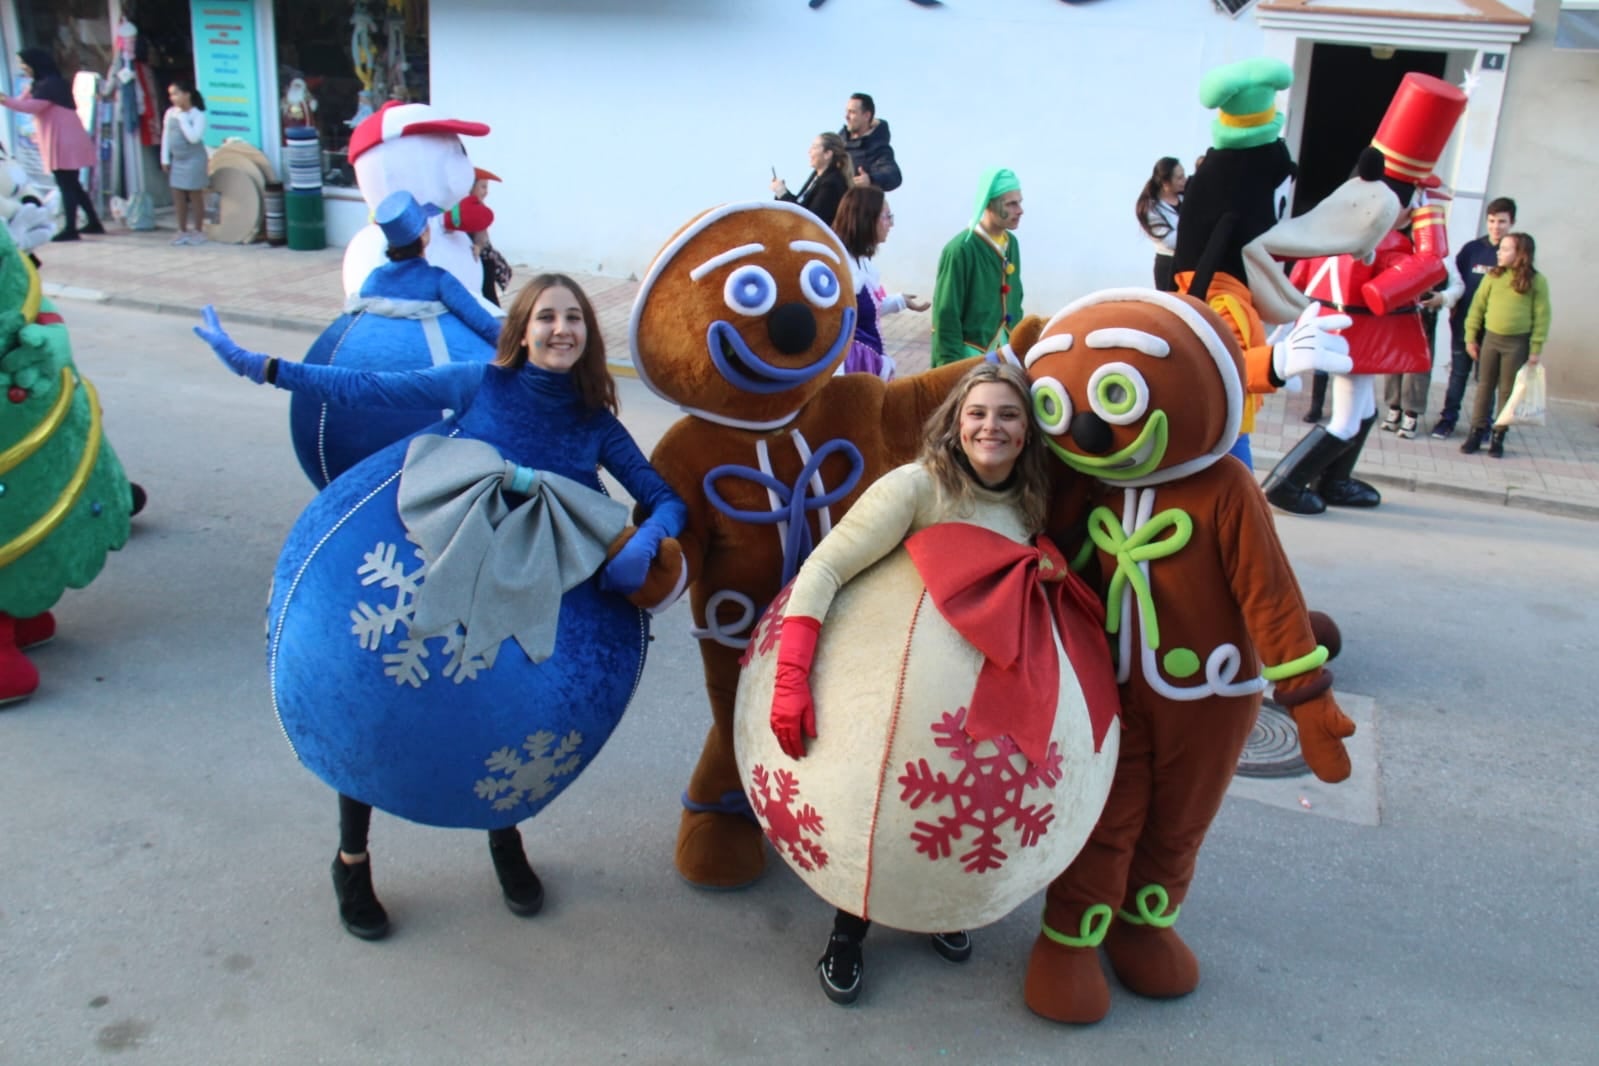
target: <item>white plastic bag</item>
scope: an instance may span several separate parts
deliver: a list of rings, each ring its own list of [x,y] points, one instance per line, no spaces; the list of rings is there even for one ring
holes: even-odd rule
[[[1511,425],[1545,425],[1547,400],[1544,370],[1541,362],[1537,364],[1525,364],[1517,372],[1512,389],[1494,424],[1501,428]]]

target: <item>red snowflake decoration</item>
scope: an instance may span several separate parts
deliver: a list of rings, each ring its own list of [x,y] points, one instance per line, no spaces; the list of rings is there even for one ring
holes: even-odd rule
[[[792,589],[791,584],[784,587],[763,612],[758,620],[740,661],[741,666],[747,665],[757,655],[764,655],[776,648],[780,640],[783,623],[783,617]]]
[[[1026,763],[1026,771],[1018,771],[1013,759],[1020,751],[1010,736],[995,737],[996,753],[980,757],[976,752],[977,743],[963,729],[967,709],[963,707],[931,725],[937,747],[946,748],[961,767],[953,780],[943,772],[934,774],[924,758],[908,764],[898,780],[903,789],[900,798],[914,810],[929,802],[951,804],[952,813],[940,815],[936,822],[917,822],[911,836],[918,851],[934,861],[948,856],[969,827],[977,832],[972,848],[958,857],[967,872],[980,873],[999,868],[1008,856],[999,832],[1009,824],[1020,834],[1020,847],[1034,847],[1054,820],[1053,804],[1024,805],[1025,792],[1040,787],[1052,787],[1061,780],[1063,760],[1056,743],[1051,743],[1042,764]]]
[[[793,802],[799,791],[796,777],[785,768],[770,773],[761,765],[756,765],[750,773],[756,789],[747,795],[752,808],[766,829],[766,834],[774,846],[785,852],[793,862],[803,870],[812,871],[827,865],[828,855],[820,845],[806,837],[807,833],[820,837],[824,827],[820,816],[809,803],[796,810]],[[771,788],[775,785],[775,796]]]

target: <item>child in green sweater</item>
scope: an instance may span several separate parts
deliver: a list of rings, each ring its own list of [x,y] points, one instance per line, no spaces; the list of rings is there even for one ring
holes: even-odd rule
[[[1550,299],[1547,278],[1534,269],[1535,242],[1527,233],[1512,233],[1501,239],[1497,251],[1497,266],[1488,273],[1474,295],[1465,324],[1466,349],[1471,358],[1478,362],[1479,380],[1474,403],[1472,426],[1460,451],[1474,455],[1487,439],[1491,456],[1498,459],[1504,455],[1506,428],[1490,428],[1500,406],[1509,396],[1517,373],[1524,364],[1537,365],[1550,323]]]

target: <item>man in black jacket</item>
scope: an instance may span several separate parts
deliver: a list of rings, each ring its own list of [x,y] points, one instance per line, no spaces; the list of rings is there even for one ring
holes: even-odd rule
[[[875,185],[886,192],[898,188],[903,180],[890,143],[890,132],[887,123],[876,119],[873,98],[866,93],[855,93],[848,99],[845,114],[845,126],[839,131],[855,169],[854,180],[855,185]]]

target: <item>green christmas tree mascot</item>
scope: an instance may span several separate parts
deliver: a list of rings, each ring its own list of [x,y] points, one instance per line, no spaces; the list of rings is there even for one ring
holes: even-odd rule
[[[76,371],[66,328],[51,304],[43,299],[39,277],[29,257],[19,251],[6,228],[0,225],[0,402],[0,705],[23,699],[36,690],[39,674],[22,652],[53,637],[56,623],[49,611],[67,587],[83,588],[100,572],[107,551],[119,549],[128,539],[132,494],[120,464],[102,430],[100,408],[94,387]]]

